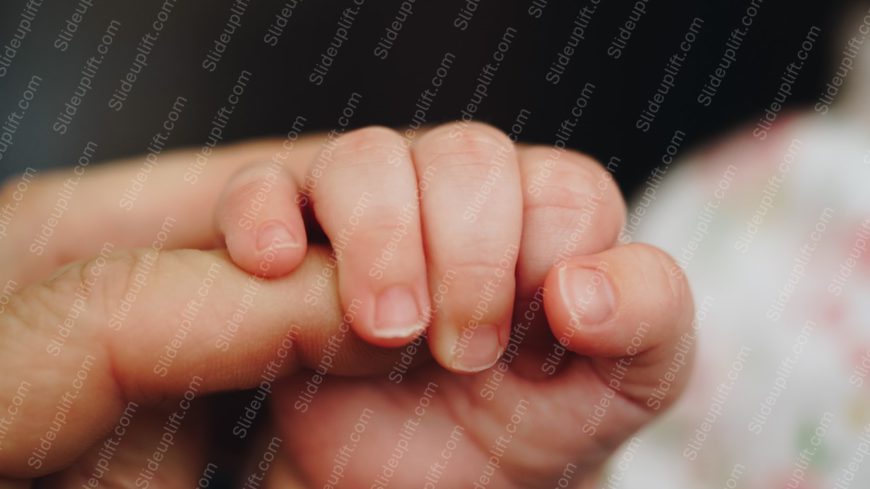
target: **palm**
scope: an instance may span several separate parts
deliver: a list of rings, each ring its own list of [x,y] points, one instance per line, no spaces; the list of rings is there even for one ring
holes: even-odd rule
[[[494,369],[471,376],[456,376],[433,364],[416,370],[398,384],[382,378],[364,380],[329,378],[321,387],[308,411],[303,414],[292,407],[310,374],[298,376],[284,383],[276,392],[276,410],[281,431],[287,434],[289,455],[310,487],[341,481],[331,487],[393,487],[423,487],[427,481],[441,487],[466,487],[478,480],[488,487],[542,487],[555,484],[565,475],[572,476],[574,484],[596,471],[618,443],[649,418],[647,413],[617,395],[610,404],[594,437],[584,433],[583,425],[594,421],[592,408],[600,402],[608,388],[593,363],[577,356],[565,360],[564,367],[554,376],[528,375],[536,370],[540,374],[537,351],[525,350],[520,354],[502,380],[495,385]],[[494,391],[489,401],[481,393]],[[360,433],[357,444],[351,438]]]

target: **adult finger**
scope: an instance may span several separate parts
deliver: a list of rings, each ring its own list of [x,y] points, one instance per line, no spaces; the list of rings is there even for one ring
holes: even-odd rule
[[[621,395],[650,410],[657,410],[667,406],[676,399],[688,380],[695,336],[692,328],[694,309],[691,293],[682,271],[667,254],[652,246],[641,244],[629,244],[584,257],[573,258],[564,265],[553,268],[546,281],[545,308],[554,336],[567,349],[590,359],[601,378],[617,390]],[[611,377],[618,381],[610,384]]]
[[[219,390],[251,388],[304,366],[315,368],[314,393],[329,373],[368,374],[391,367],[400,352],[379,350],[353,335],[339,308],[336,286],[328,267],[327,249],[312,247],[302,265],[290,277],[266,282],[235,267],[225,253],[185,250],[157,253],[150,249],[111,254],[68,266],[47,281],[27,288],[13,297],[0,315],[0,411],[4,429],[0,434],[0,477],[32,477],[64,467],[109,431],[129,400],[148,406],[165,398],[194,397]],[[299,395],[301,404],[311,401]]]
[[[445,368],[460,372],[476,372],[490,367],[498,360],[508,341],[515,283],[514,276],[522,223],[522,198],[519,172],[513,142],[497,129],[481,124],[455,123],[431,130],[414,143],[412,150],[421,189],[421,205],[428,264],[430,290],[436,291],[447,278],[450,283],[433,318],[428,337],[433,355]]]
[[[338,269],[340,297],[345,310],[353,314],[355,331],[370,342],[383,346],[399,346],[413,339],[426,325],[424,313],[430,307],[421,232],[416,177],[410,156],[400,135],[386,128],[370,127],[345,134],[336,140],[327,166],[311,192],[316,218],[332,244]]]
[[[218,229],[225,238],[228,251],[234,262],[247,272],[266,277],[280,277],[292,271],[304,258],[307,241],[303,219],[298,204],[296,184],[281,162],[272,161],[264,163],[257,163],[246,167],[232,177],[221,195],[216,212]]]
[[[0,262],[15,265],[0,267],[0,286],[10,280],[22,285],[33,283],[50,275],[58,266],[96,255],[106,242],[114,243],[117,248],[148,247],[168,216],[175,220],[178,229],[165,244],[167,248],[212,249],[219,240],[213,221],[214,210],[225,184],[238,169],[257,161],[282,160],[290,170],[303,175],[323,141],[323,136],[315,135],[294,140],[263,140],[230,145],[214,150],[203,160],[198,150],[187,149],[161,152],[157,165],[152,159],[136,157],[99,165],[92,163],[78,174],[73,170],[49,171],[40,172],[19,191],[19,179],[8,180],[0,193],[0,208],[10,211],[11,216],[0,237]]]

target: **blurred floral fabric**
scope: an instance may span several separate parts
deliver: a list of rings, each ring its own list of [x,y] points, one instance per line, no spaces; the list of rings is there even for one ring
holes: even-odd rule
[[[614,457],[601,488],[716,488],[774,489],[783,488],[870,488],[870,251],[870,134],[859,112],[847,108],[829,113],[782,116],[763,140],[749,128],[682,159],[658,188],[652,182],[629,209],[636,226],[632,240],[650,242],[671,253],[686,270],[696,298],[698,361],[687,395],[653,426],[637,435]]]

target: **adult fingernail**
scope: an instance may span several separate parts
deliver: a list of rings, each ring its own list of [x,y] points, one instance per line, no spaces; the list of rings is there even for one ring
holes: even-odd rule
[[[257,245],[259,251],[276,250],[290,248],[298,248],[300,245],[298,241],[284,224],[276,221],[271,221],[261,225],[257,237]]]
[[[596,325],[604,322],[611,317],[615,309],[615,297],[613,287],[605,273],[601,270],[584,267],[570,267],[566,266],[559,270],[559,281],[563,300],[574,318],[581,324]]]
[[[374,334],[382,338],[402,338],[412,336],[423,327],[419,305],[411,288],[404,286],[393,286],[384,290],[378,295],[375,306],[375,313]]]
[[[454,369],[468,373],[476,373],[490,368],[497,362],[504,350],[500,337],[498,327],[491,324],[481,324],[474,327],[466,328],[461,334],[452,352],[453,356],[452,365]]]

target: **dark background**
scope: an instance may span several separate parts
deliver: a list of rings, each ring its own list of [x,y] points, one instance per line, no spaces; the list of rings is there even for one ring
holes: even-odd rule
[[[400,0],[366,0],[322,87],[308,82],[308,76],[335,33],[340,13],[351,1],[306,0],[298,4],[277,47],[266,46],[262,38],[285,2],[251,2],[215,73],[204,71],[201,62],[227,22],[232,1],[178,1],[124,109],[118,113],[108,107],[109,97],[131,65],[139,39],[149,30],[162,1],[121,2],[94,0],[66,53],[51,46],[78,2],[45,2],[6,76],[0,79],[0,121],[12,110],[32,73],[45,79],[13,145],[0,162],[0,179],[29,166],[40,168],[74,163],[88,139],[99,143],[98,160],[143,153],[178,94],[190,99],[169,142],[171,147],[203,144],[212,120],[243,68],[254,75],[225,132],[225,141],[285,133],[297,115],[307,117],[306,131],[333,127],[352,90],[364,94],[351,126],[377,124],[402,126],[410,122],[415,102],[447,50],[458,56],[427,117],[431,123],[456,119],[472,95],[479,71],[489,60],[507,26],[517,28],[517,36],[476,117],[507,130],[522,107],[533,111],[520,139],[550,144],[586,81],[598,87],[569,144],[605,160],[614,154],[623,159],[616,176],[627,193],[636,189],[658,162],[676,128],[688,133],[684,150],[746,122],[753,123],[774,97],[785,67],[794,57],[812,24],[823,30],[789,102],[792,107],[812,106],[830,77],[843,45],[842,26],[850,32],[854,24],[840,21],[850,1],[806,2],[766,0],[711,107],[700,106],[695,97],[721,58],[730,31],[739,25],[750,0],[680,1],[650,0],[622,58],[615,61],[605,51],[636,2],[602,0],[586,35],[557,87],[543,78],[565,43],[580,8],[590,3],[548,1],[539,20],[528,15],[529,2],[482,0],[464,32],[452,25],[467,1],[417,0],[386,61],[374,57],[373,49],[398,12]],[[67,135],[53,133],[51,124],[77,85],[82,67],[112,18],[123,25]],[[633,125],[661,80],[669,57],[675,52],[694,16],[706,22],[650,132],[642,133]],[[15,0],[0,5],[0,44],[10,41],[25,1]]]

